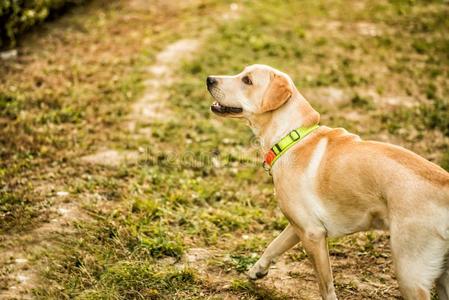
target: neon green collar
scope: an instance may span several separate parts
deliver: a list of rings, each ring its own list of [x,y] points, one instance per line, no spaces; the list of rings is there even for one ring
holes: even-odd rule
[[[319,127],[319,125],[315,125],[310,127],[300,127],[290,132],[285,136],[277,143],[272,147],[266,155],[263,163],[264,169],[270,172],[271,168],[277,159],[289,149],[305,137],[310,133]]]

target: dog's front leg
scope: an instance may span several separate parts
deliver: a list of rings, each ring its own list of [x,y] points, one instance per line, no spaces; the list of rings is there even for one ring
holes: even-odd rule
[[[248,272],[248,276],[254,280],[264,277],[268,272],[269,267],[273,260],[291,248],[300,241],[295,232],[294,228],[289,224],[281,233],[278,237],[271,242],[261,257]]]
[[[296,234],[300,237],[303,246],[306,251],[311,262],[314,268],[319,281],[319,287],[322,298],[326,300],[333,300],[337,299],[333,282],[333,278],[330,263],[326,238],[326,232],[324,228],[314,227],[303,229],[296,226],[294,227]]]

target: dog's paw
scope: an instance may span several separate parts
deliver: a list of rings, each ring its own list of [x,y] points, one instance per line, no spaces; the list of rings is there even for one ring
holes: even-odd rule
[[[257,263],[248,271],[247,275],[251,280],[255,280],[260,279],[264,277],[268,274],[268,268],[263,268],[258,264]]]

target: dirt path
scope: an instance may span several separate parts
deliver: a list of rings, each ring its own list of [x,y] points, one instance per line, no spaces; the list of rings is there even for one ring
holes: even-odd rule
[[[173,43],[168,46],[156,56],[156,63],[146,68],[149,77],[145,82],[145,91],[143,96],[133,104],[132,113],[128,116],[129,121],[126,127],[131,135],[138,136],[142,135],[147,137],[148,133],[141,127],[155,121],[168,121],[171,117],[170,111],[166,107],[165,102],[167,95],[166,89],[174,80],[174,72],[180,63],[187,58],[199,48],[199,41],[192,39],[182,39]],[[98,152],[81,158],[82,161],[88,163],[109,166],[118,166],[123,163],[131,163],[137,161],[139,157],[139,153],[134,151],[121,151],[114,149],[108,149],[106,148]]]

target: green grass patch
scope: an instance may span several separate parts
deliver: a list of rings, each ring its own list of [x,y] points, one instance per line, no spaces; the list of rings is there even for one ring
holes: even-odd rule
[[[440,99],[436,99],[430,103],[422,104],[414,108],[401,108],[394,111],[392,113],[384,114],[383,119],[392,133],[405,126],[411,125],[420,130],[435,129],[440,131],[447,136],[449,133],[449,101]]]

